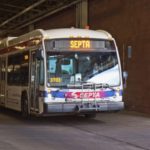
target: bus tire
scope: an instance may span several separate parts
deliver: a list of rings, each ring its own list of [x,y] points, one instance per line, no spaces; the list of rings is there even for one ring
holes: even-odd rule
[[[21,102],[21,110],[23,118],[28,118],[29,117],[28,106],[28,99],[27,94],[23,93],[22,95]]]
[[[89,119],[93,119],[96,118],[96,113],[88,113],[90,114],[85,114],[84,116]]]

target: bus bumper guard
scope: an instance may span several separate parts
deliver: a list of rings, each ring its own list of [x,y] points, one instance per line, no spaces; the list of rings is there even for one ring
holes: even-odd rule
[[[108,101],[110,102],[97,102],[96,104],[94,103],[65,103],[54,104],[50,103],[45,103],[44,106],[44,113],[76,113],[89,112],[93,112],[110,111],[118,111],[124,109],[124,102],[112,102]]]

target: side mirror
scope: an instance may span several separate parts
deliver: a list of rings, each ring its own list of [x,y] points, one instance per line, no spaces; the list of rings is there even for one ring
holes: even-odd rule
[[[39,60],[43,60],[44,56],[43,51],[42,49],[38,49],[36,52],[36,58]]]
[[[126,79],[128,78],[128,72],[127,71],[123,71],[123,78]]]
[[[132,46],[128,46],[127,48],[128,54],[128,58],[131,59],[132,55]]]
[[[125,89],[127,87],[127,83],[128,73],[127,71],[123,71],[123,84]]]

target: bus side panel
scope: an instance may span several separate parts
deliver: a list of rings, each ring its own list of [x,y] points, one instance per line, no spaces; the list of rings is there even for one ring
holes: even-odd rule
[[[7,86],[7,92],[6,90],[7,95],[6,102],[6,107],[9,108],[19,111],[21,111],[21,93],[22,91],[20,86]]]
[[[28,87],[14,86],[7,86],[7,91],[6,89],[7,93],[6,102],[6,107],[14,110],[21,111],[21,102],[22,98],[21,100],[22,95],[22,91],[27,91],[28,94]]]

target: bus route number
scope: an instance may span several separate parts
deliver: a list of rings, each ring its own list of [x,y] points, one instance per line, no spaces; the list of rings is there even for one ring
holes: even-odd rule
[[[57,77],[52,77],[54,78],[50,78],[50,82],[53,83],[60,83],[61,82],[61,78]]]

